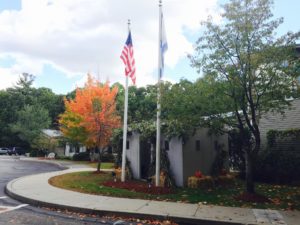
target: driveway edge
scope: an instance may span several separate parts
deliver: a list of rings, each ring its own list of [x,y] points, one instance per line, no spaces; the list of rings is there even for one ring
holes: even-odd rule
[[[153,219],[164,220],[168,219],[181,224],[190,225],[194,224],[205,225],[242,225],[244,224],[251,225],[254,223],[246,223],[234,221],[225,221],[220,219],[210,218],[200,218],[182,215],[174,215],[158,213],[144,212],[138,212],[130,210],[108,209],[94,209],[86,207],[81,207],[75,206],[52,202],[43,201],[43,199],[39,199],[34,197],[28,197],[23,193],[18,193],[18,191],[14,185],[16,183],[21,182],[27,178],[31,179],[29,178],[37,175],[30,175],[15,179],[11,181],[6,185],[5,190],[6,194],[11,197],[22,202],[35,206],[40,207],[44,207],[62,210],[62,211],[66,210],[81,213],[92,214],[96,214],[100,216],[114,216],[129,217],[133,217],[141,219]]]
[[[38,207],[43,207],[71,211],[79,213],[92,214],[96,214],[100,216],[111,216],[132,217],[142,219],[146,219],[171,220],[177,223],[180,223],[188,225],[256,225],[254,224],[245,224],[237,222],[233,222],[213,220],[200,219],[192,218],[188,218],[173,216],[165,216],[153,214],[138,213],[128,212],[120,212],[105,210],[99,210],[93,209],[95,210],[85,208],[81,208],[68,205],[55,204],[42,201],[28,198],[17,194],[12,191],[9,186],[16,180],[12,180],[14,181],[9,182],[5,189],[6,194],[15,199],[24,203],[32,205]]]

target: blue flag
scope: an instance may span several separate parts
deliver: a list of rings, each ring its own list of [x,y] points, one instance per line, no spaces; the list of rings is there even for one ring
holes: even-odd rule
[[[160,27],[161,31],[160,44],[160,77],[162,77],[164,68],[164,55],[168,48],[168,45],[166,37],[164,22],[163,18],[163,14],[161,11],[161,20],[160,20],[161,22]]]

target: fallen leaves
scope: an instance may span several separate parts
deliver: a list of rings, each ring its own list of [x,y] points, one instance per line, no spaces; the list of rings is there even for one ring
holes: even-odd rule
[[[102,184],[105,186],[124,189],[130,190],[133,192],[139,192],[148,194],[161,195],[174,193],[174,192],[171,188],[165,187],[158,187],[152,186],[149,188],[147,183],[146,182],[130,181],[130,180],[125,182],[117,181],[118,182],[111,181],[107,181]],[[160,198],[158,197],[157,197],[158,199]]]
[[[281,200],[278,198],[275,198],[271,199],[272,203],[276,205],[280,205],[281,204]]]
[[[42,207],[44,209],[52,211],[59,213],[63,213],[64,214],[69,215],[69,218],[77,218],[83,221],[86,219],[91,218],[95,219],[99,222],[103,224],[108,224],[108,221],[116,221],[114,222],[120,221],[124,221],[131,225],[145,225],[143,224],[152,225],[178,225],[178,224],[170,220],[166,220],[146,219],[142,219],[134,217],[127,216],[123,217],[114,215],[105,216],[101,216],[96,214],[88,214],[66,210],[62,210],[54,208]]]

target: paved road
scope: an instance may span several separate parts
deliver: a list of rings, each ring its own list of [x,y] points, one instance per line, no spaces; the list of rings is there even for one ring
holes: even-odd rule
[[[22,176],[46,172],[61,170],[57,165],[40,162],[34,162],[22,160],[14,156],[0,156],[0,225],[55,225],[72,225],[83,224],[87,225],[102,224],[130,224],[126,222],[116,221],[111,221],[98,217],[90,217],[73,213],[65,213],[33,207],[17,201],[7,196],[4,191],[5,186],[9,181]]]

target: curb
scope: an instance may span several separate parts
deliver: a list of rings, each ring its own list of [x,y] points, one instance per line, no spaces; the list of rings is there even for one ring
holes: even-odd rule
[[[53,164],[57,166],[63,170],[69,169],[71,167],[61,165],[59,162],[52,161],[46,160],[42,160],[27,158],[24,159],[20,158],[20,160],[24,161],[39,162],[44,163]]]
[[[63,211],[66,210],[74,212],[89,214],[95,214],[101,216],[113,216],[130,217],[134,217],[140,219],[150,219],[167,220],[171,220],[177,223],[187,225],[197,225],[195,224],[204,225],[251,225],[247,223],[236,222],[232,221],[225,221],[213,219],[206,219],[208,218],[203,219],[180,216],[176,216],[151,214],[151,212],[147,213],[141,213],[129,211],[118,211],[108,210],[94,209],[82,208],[75,206],[59,204],[51,203],[47,202],[26,197],[16,193],[13,190],[13,184],[17,181],[25,177],[20,177],[9,182],[5,187],[5,191],[7,195],[15,199],[28,204],[39,207],[45,207],[50,208],[59,209]],[[33,176],[32,174],[28,176]]]
[[[100,216],[113,216],[130,217],[134,217],[140,219],[150,219],[167,220],[171,220],[177,223],[188,225],[253,225],[251,224],[247,224],[236,222],[220,221],[216,220],[200,219],[188,218],[173,216],[165,216],[153,214],[149,213],[149,214],[142,213],[126,212],[122,212],[118,211],[118,212],[106,210],[101,210],[82,208],[66,205],[55,204],[42,201],[28,198],[17,194],[10,190],[9,185],[12,185],[15,180],[9,182],[5,189],[6,194],[15,199],[28,204],[38,207],[44,207],[70,211],[79,213],[92,214],[96,214]]]

